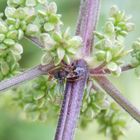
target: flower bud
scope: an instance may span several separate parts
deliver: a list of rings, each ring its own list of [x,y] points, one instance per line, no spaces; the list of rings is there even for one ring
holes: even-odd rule
[[[39,29],[37,25],[33,24],[29,24],[26,29],[26,34],[30,36],[33,36],[37,34],[38,32],[39,34]]]

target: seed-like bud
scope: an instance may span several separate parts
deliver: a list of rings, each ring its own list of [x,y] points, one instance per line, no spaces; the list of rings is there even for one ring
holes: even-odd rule
[[[13,7],[6,7],[5,12],[6,17],[13,17],[16,11],[17,10]]]
[[[31,7],[32,7],[36,6],[37,2],[36,4],[36,0],[26,0],[26,6]]]
[[[15,55],[19,55],[23,53],[23,48],[21,44],[17,43],[14,45],[15,46],[11,48],[11,50]]]
[[[110,16],[116,16],[116,13],[117,15],[119,10],[118,7],[116,5],[113,5],[110,10]]]
[[[8,29],[4,22],[0,21],[0,33],[5,33],[9,30]]]
[[[113,35],[114,31],[114,26],[112,22],[107,22],[105,25],[105,30],[104,28],[105,32],[106,33],[110,35]]]
[[[44,24],[44,28],[46,32],[48,32],[54,30],[54,24],[50,23],[48,23],[48,22]]]
[[[135,25],[132,23],[127,23],[126,26],[128,32],[130,32],[134,30]]]
[[[45,49],[49,51],[49,50],[53,49],[54,44],[55,46],[55,41],[53,39],[49,34],[45,33],[44,33],[40,35],[40,39],[42,43],[45,48]]]
[[[5,39],[5,35],[4,34],[0,34],[0,43]]]
[[[49,12],[52,13],[56,14],[57,12],[57,6],[55,2],[51,2],[49,5]]]
[[[29,24],[26,29],[26,34],[30,36],[33,36],[37,34],[38,32],[39,34],[39,29],[37,25],[33,24]]]
[[[116,63],[112,62],[111,62],[107,64],[107,68],[112,71],[116,71],[118,69],[118,65]]]

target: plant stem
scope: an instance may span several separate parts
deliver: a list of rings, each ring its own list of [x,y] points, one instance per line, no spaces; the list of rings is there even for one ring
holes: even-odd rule
[[[40,75],[47,73],[53,66],[54,65],[49,65],[43,66],[39,65],[35,67],[20,74],[9,79],[5,80],[4,79],[1,83],[0,81],[0,92],[10,88],[14,86],[18,85],[24,82],[32,79]]]
[[[134,106],[124,97],[123,97],[118,89],[104,76],[99,76],[101,77],[97,76],[99,77],[94,77],[95,79],[102,88],[116,101],[124,110],[128,112],[129,116],[130,115],[136,120],[140,123],[140,111]]]
[[[95,76],[93,75],[97,76],[96,75],[102,76],[101,75],[109,74],[112,72],[108,69],[103,69],[101,66],[100,64],[100,67],[99,67],[92,69],[89,70],[91,75]],[[136,67],[131,66],[133,65],[127,64],[129,65],[123,66],[121,68],[122,73],[123,72],[134,69]]]
[[[80,113],[80,108],[82,103],[84,88],[85,84],[87,80],[88,74],[88,69],[86,64],[84,60],[81,59],[76,61],[76,67],[80,67],[79,66],[84,69],[84,73],[81,79],[72,82],[67,80],[65,92],[65,96],[64,97],[58,124],[56,133],[55,138],[55,140],[72,140],[74,136],[74,132],[76,127],[78,117]],[[98,13],[99,5],[99,0],[81,0],[80,12],[79,17],[76,34],[81,36],[83,40],[83,44],[82,53],[84,56],[89,56],[91,51],[91,49],[93,42],[93,31],[94,31],[96,26]]]
[[[80,8],[79,19],[78,21],[76,34],[81,36],[83,39],[83,47],[82,52],[84,56],[89,56],[91,52],[92,47],[94,39],[93,35],[93,31],[95,31],[97,21],[98,17],[99,10],[100,0],[81,0],[81,4]]]
[[[28,37],[23,37],[26,39],[32,41],[33,45],[34,44],[39,48],[43,48],[43,45],[42,45],[37,37],[30,37],[26,36]]]
[[[70,81],[67,79],[66,87],[65,89],[65,93],[62,106],[61,109],[61,113],[59,119],[59,120],[55,137],[55,140],[71,140],[73,139],[76,126],[78,117],[79,117],[81,105],[82,103],[84,88],[87,80],[88,74],[88,70],[86,62],[83,60],[77,60],[74,66],[80,68],[78,67],[83,68],[84,72],[83,74],[82,72],[82,77],[79,77],[81,78],[74,81]]]

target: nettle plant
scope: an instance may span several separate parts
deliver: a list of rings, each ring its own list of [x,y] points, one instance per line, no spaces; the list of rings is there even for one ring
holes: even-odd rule
[[[26,115],[26,118],[34,120],[46,121],[59,116],[59,119],[54,140],[73,140],[75,129],[78,123],[78,127],[85,128],[88,124],[94,120],[97,120],[99,127],[99,132],[103,133],[114,140],[116,140],[123,134],[126,127],[126,119],[117,104],[112,101],[106,94],[106,93],[110,96],[131,116],[137,121],[140,122],[140,113],[127,99],[122,96],[120,92],[107,77],[109,75],[120,76],[123,71],[134,69],[137,75],[140,76],[140,39],[137,39],[133,44],[131,50],[126,50],[125,45],[125,37],[134,29],[134,25],[130,20],[130,16],[127,16],[124,11],[120,11],[117,6],[113,6],[110,10],[109,17],[106,21],[102,33],[95,30],[98,17],[100,1],[98,0],[81,0],[81,3],[76,33],[72,35],[69,28],[63,29],[63,23],[61,20],[61,15],[57,13],[57,6],[55,2],[49,2],[45,0],[7,0],[7,6],[2,14],[0,14],[0,92],[26,81],[28,82],[22,85],[12,88],[11,92],[12,92],[11,96],[13,103],[21,107]],[[23,53],[24,47],[20,43],[23,38],[30,40],[44,52],[39,65],[22,73],[19,63]],[[126,55],[131,55],[132,61],[126,63],[123,59]],[[29,82],[32,78],[36,79]]]

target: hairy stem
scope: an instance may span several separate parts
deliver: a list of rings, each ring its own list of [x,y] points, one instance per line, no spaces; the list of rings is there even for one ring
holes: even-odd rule
[[[123,97],[118,89],[104,76],[99,76],[101,77],[94,77],[95,79],[102,88],[116,101],[124,110],[128,112],[129,116],[130,115],[136,120],[140,123],[140,111],[134,106],[124,97]]]
[[[26,39],[32,41],[32,43],[33,43],[39,48],[43,48],[43,45],[42,45],[37,37],[30,37],[26,36],[28,37],[23,37]]]
[[[89,70],[91,75],[95,76],[94,75],[96,76],[97,75],[101,76],[100,75],[110,74],[112,72],[108,69],[103,69],[100,64],[100,67],[99,67],[92,69]],[[127,64],[129,65],[123,66],[121,68],[122,73],[123,72],[134,69],[136,67],[131,66],[133,65]]]
[[[24,82],[32,79],[40,75],[47,73],[53,66],[54,65],[49,65],[43,66],[39,65],[35,67],[20,74],[9,79],[5,80],[4,79],[1,83],[0,81],[0,92],[10,88],[14,86],[18,85]]]
[[[84,70],[82,74],[82,76],[80,76],[78,80],[72,81],[67,80],[66,86],[65,93],[61,110],[61,112],[59,120],[55,137],[55,140],[71,140],[73,139],[76,126],[78,117],[79,117],[81,105],[82,103],[84,88],[87,80],[88,74],[88,70],[87,65],[84,60],[77,60],[75,63],[75,67],[79,67],[83,69]]]
[[[91,52],[92,47],[94,39],[93,34],[94,29],[95,31],[98,16],[99,10],[100,0],[81,0],[81,4],[80,8],[79,19],[78,21],[76,34],[81,36],[83,39],[83,49],[82,51],[83,55],[89,56]]]

